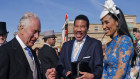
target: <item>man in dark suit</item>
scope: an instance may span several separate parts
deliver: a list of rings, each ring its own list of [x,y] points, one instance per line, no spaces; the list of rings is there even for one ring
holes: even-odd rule
[[[45,43],[44,44],[44,45],[40,50],[38,54],[38,57],[41,63],[41,68],[43,75],[43,79],[47,79],[46,78],[45,74],[47,69],[51,68],[55,68],[57,65],[58,61],[58,57],[54,48],[51,47],[54,46],[56,41],[55,39],[56,37],[53,30],[49,30],[44,32],[44,37],[43,38]]]
[[[0,22],[0,46],[6,43],[7,41],[6,40],[8,33],[6,27],[6,22]]]
[[[100,79],[102,75],[103,67],[103,56],[102,45],[100,41],[93,38],[90,38],[87,34],[87,33],[89,26],[89,22],[88,18],[84,15],[80,15],[75,18],[73,32],[74,30],[74,35],[75,39],[64,43],[62,47],[62,49],[60,55],[60,59],[58,64],[58,68],[55,70],[54,68],[50,69],[48,69],[46,75],[48,78],[49,79],[53,79],[55,77],[55,73],[56,71],[63,76],[65,76],[66,73],[66,77],[72,79]],[[76,65],[73,64],[76,62]],[[80,75],[77,75],[78,72]],[[78,70],[80,71],[77,72],[77,70]],[[72,76],[74,77],[71,77]]]
[[[42,79],[41,73],[40,70],[39,62],[36,55],[34,51],[32,51],[31,47],[33,46],[37,39],[38,39],[41,27],[39,18],[34,14],[30,12],[26,13],[25,13],[20,20],[18,28],[19,31],[15,38],[13,39],[9,42],[5,44],[0,47],[0,79]]]

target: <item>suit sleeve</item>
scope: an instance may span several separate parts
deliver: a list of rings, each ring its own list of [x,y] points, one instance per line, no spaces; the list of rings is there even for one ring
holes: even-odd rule
[[[0,47],[0,79],[8,79],[9,75],[8,76],[9,71],[8,73],[9,67],[9,60],[7,52],[5,51],[3,47]]]
[[[41,64],[39,65],[41,65],[41,69],[43,77],[43,79],[46,79],[45,72],[46,74],[46,69],[51,67],[50,66],[49,63],[47,66],[46,62],[48,61],[42,50],[40,50],[38,54],[38,58],[39,58]]]
[[[65,71],[65,66],[64,63],[65,65],[64,61],[65,53],[64,54],[65,50],[65,46],[66,48],[65,44],[67,43],[64,43],[61,50],[60,57],[58,64],[56,69],[60,76],[65,76],[66,70]]]
[[[95,49],[93,55],[93,73],[95,77],[94,79],[100,79],[102,75],[103,69],[103,56],[102,45],[100,41],[96,43]]]
[[[54,56],[52,57],[49,56],[51,60],[54,68],[55,67],[56,67],[58,63],[58,59],[59,59],[56,53],[55,49],[50,50],[53,52],[51,54]]]
[[[43,74],[43,78],[46,79],[45,74],[47,69],[51,68],[55,68],[58,62],[58,58],[56,54],[55,56],[56,53],[54,49],[54,52],[53,50],[49,50],[47,51],[43,50],[41,51],[40,51],[38,56],[40,61],[41,61],[41,69]]]

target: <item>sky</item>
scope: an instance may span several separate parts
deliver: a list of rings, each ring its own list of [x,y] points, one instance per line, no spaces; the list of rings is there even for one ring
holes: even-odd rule
[[[68,11],[68,19],[70,20],[74,20],[77,15],[82,14],[86,15],[89,19],[90,23],[101,23],[99,18],[100,16],[100,14],[103,9],[103,7],[98,4],[104,4],[105,0],[0,0],[0,21],[2,21],[6,22],[7,29],[9,32],[7,39],[7,41],[11,40],[14,36],[13,34],[18,31],[17,29],[19,22],[20,18],[27,12],[32,12],[36,14],[40,18],[41,24],[41,32],[43,32],[47,30],[53,30],[56,32],[60,32],[62,31],[62,27],[65,21],[66,12]],[[140,0],[114,0],[114,3],[122,10],[124,14],[131,15],[136,15],[137,17],[137,23],[140,23],[140,8],[139,10],[140,4]]]

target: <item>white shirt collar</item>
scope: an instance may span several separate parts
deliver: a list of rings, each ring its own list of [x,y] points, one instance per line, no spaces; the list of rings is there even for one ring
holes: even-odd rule
[[[80,46],[81,47],[84,43],[87,37],[87,34],[82,40]],[[76,46],[78,42],[76,39],[74,42],[74,46]]]
[[[51,46],[49,44],[45,43],[43,43],[49,46],[50,48]]]
[[[26,47],[27,47],[19,37],[20,36],[16,35],[16,38],[19,43],[23,49]]]

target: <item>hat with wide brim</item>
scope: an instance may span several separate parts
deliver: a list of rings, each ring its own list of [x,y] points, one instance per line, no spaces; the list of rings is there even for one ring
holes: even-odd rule
[[[43,39],[46,38],[56,38],[54,31],[55,30],[49,30],[44,32],[44,36]]]
[[[0,34],[5,34],[10,32],[7,32],[6,26],[6,22],[0,22]]]

